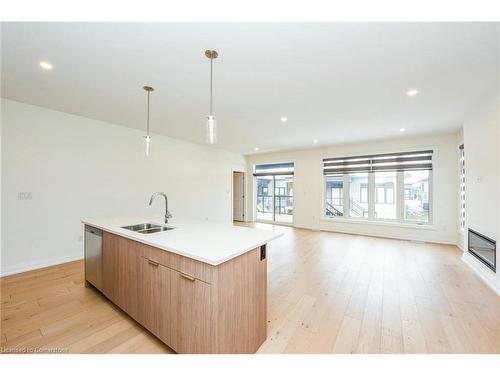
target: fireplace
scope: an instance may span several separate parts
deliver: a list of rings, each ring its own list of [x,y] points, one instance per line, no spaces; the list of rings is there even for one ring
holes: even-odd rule
[[[496,241],[493,240],[473,230],[469,229],[468,234],[468,251],[477,258],[483,263],[495,272],[496,272]]]

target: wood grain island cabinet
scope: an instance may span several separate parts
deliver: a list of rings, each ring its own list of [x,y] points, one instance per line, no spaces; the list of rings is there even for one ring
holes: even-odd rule
[[[265,246],[256,248],[216,266],[205,263],[104,231],[102,245],[103,294],[177,353],[255,353],[266,338],[267,282],[267,261],[265,255]]]

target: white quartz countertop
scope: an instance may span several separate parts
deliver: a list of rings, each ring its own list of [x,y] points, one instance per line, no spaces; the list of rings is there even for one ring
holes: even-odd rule
[[[159,217],[126,217],[124,218],[107,218],[83,219],[82,223],[158,248],[213,265],[218,265],[249,251],[283,235],[284,234],[273,230],[258,229],[231,225],[233,223],[222,223],[198,220],[170,219],[168,224],[164,224]],[[156,233],[143,234],[121,228],[123,226],[138,224],[149,223],[171,226],[176,229]]]

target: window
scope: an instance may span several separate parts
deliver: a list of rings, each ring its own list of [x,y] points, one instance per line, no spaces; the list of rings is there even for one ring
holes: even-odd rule
[[[464,146],[463,144],[459,147],[460,157],[460,226],[462,230],[466,228],[466,220],[465,203],[466,205],[465,198],[466,198],[465,193],[465,157]]]
[[[343,187],[344,183],[343,181],[344,179],[342,175],[337,176],[326,176],[325,181],[325,204],[324,211],[326,216],[344,216],[344,192]]]
[[[425,170],[421,171],[404,171],[404,186],[410,190],[410,196],[404,199],[404,218],[406,221],[417,222],[429,222],[429,171]]]
[[[410,199],[411,193],[411,188],[407,187],[405,187],[404,190],[404,198],[406,199]]]
[[[375,184],[376,190],[375,199],[376,197],[375,206],[375,218],[379,219],[396,220],[397,218],[397,214],[395,198],[395,189],[397,181],[397,172],[375,172]]]
[[[368,203],[368,184],[361,184],[360,199],[361,202],[364,203]]]
[[[324,197],[324,212],[326,217],[333,218],[340,216],[359,219],[427,224],[431,223],[431,197],[433,150],[338,158],[323,159],[323,168],[325,192]]]
[[[367,201],[363,202],[361,198],[362,197],[361,190],[362,192],[361,185],[368,185],[368,173],[355,173],[349,175],[349,216],[359,218],[368,218],[368,205]]]

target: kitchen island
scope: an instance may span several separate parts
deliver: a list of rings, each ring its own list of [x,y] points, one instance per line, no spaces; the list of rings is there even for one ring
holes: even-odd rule
[[[267,243],[281,235],[277,232],[236,226],[230,224],[191,220],[171,220],[167,225],[157,218],[136,218],[95,219],[81,220],[87,228],[94,228],[101,233],[102,239],[99,282],[88,276],[86,250],[86,281],[100,289],[106,297],[178,353],[255,353],[266,338],[267,280]],[[122,227],[143,223],[167,226],[169,230],[153,232],[129,230]]]

